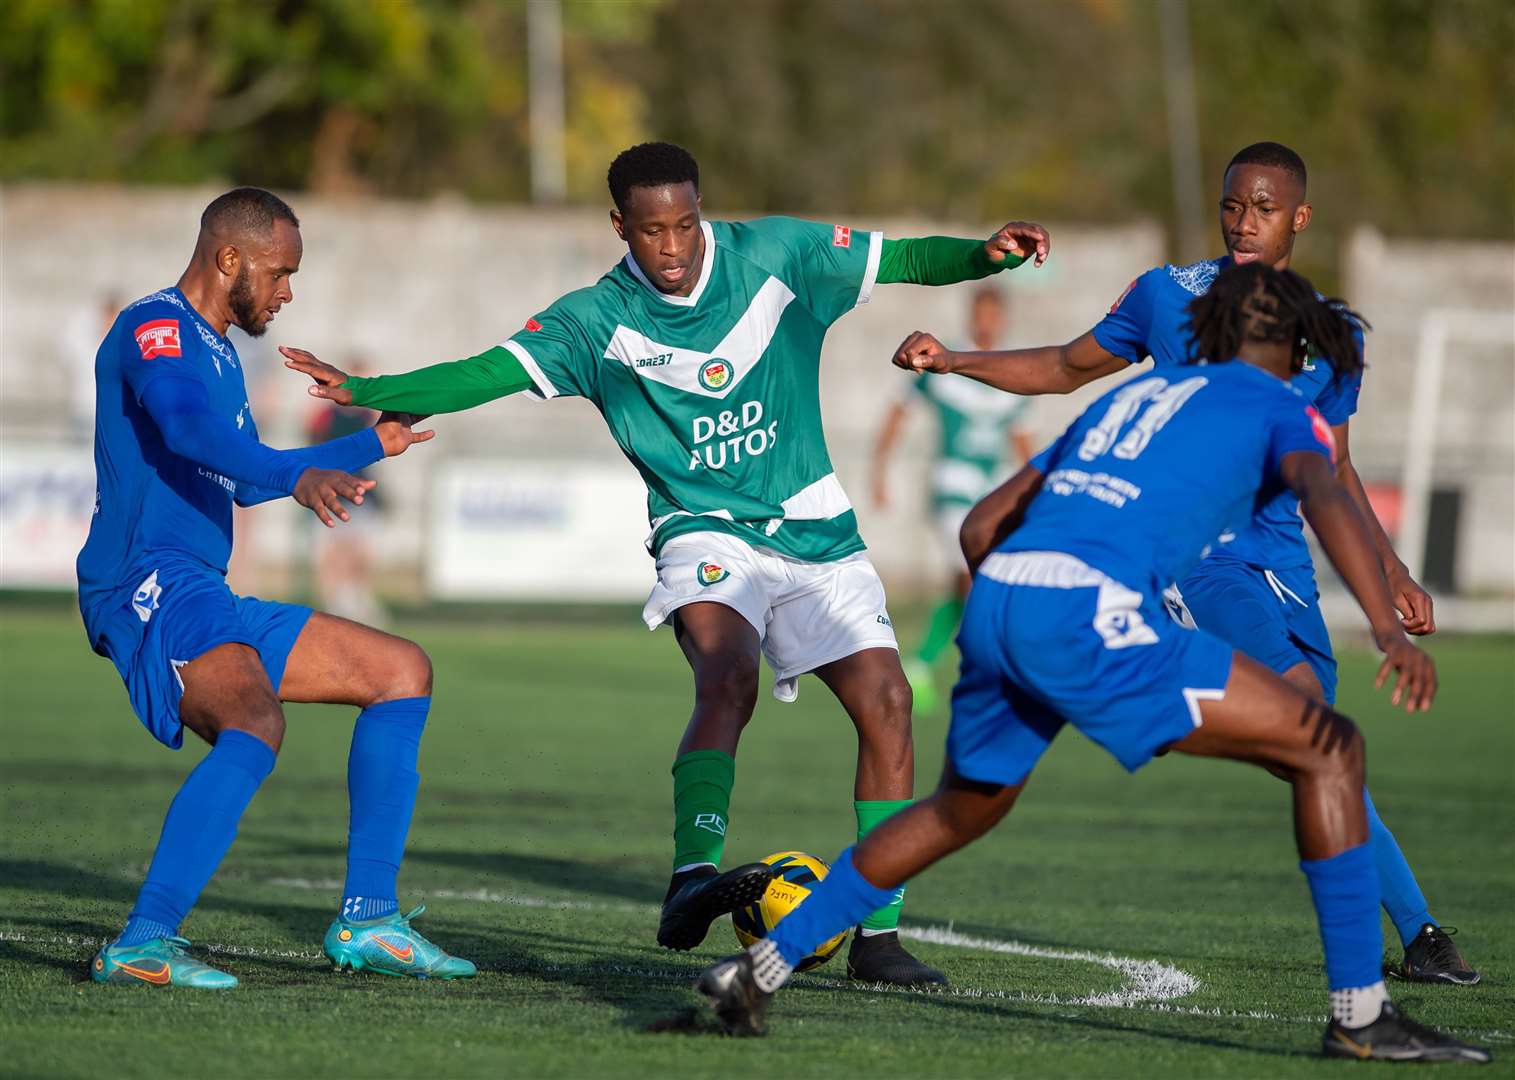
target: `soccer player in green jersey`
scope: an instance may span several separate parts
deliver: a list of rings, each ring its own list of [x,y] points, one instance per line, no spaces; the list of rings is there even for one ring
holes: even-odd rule
[[[823,435],[818,386],[821,344],[828,326],[869,297],[879,281],[941,285],[979,278],[1047,255],[1049,240],[1041,226],[1011,222],[986,241],[943,238],[885,241],[880,233],[777,217],[741,223],[702,220],[697,163],[686,150],[667,143],[647,143],[621,153],[610,167],[611,224],[630,251],[594,285],[564,296],[499,345],[471,357],[395,376],[352,378],[299,349],[283,349],[291,367],[315,379],[311,394],[340,403],[429,414],[467,409],[518,391],[543,399],[579,395],[592,401],[646,484],[657,580],[642,614],[650,630],[668,622],[693,671],[695,703],[674,763],[674,869],[656,937],[662,946],[686,951],[700,944],[714,919],[763,895],[773,871],[761,862],[720,873],[738,739],[756,704],[760,655],[775,669],[775,696],[794,701],[800,674],[815,673],[837,697],[858,729],[859,747],[854,797],[858,836],[910,801],[913,787],[911,700],[879,577],[863,552],[854,512],[833,470]],[[902,984],[945,983],[945,977],[904,951],[897,937],[902,892],[863,922],[848,954],[853,978]]]
[[[928,372],[909,382],[884,417],[872,457],[873,504],[881,509],[889,505],[888,461],[914,405],[924,402],[937,419],[938,436],[930,467],[930,499],[940,545],[952,571],[952,589],[933,607],[922,642],[902,665],[912,688],[916,712],[933,712],[938,698],[932,668],[957,631],[972,578],[961,555],[959,532],[969,509],[1010,475],[1012,451],[1016,467],[1030,459],[1035,449],[1021,423],[1029,400],[971,380],[951,379]],[[995,286],[986,282],[975,290],[970,303],[968,335],[974,349],[987,352],[1002,345],[1008,319],[1006,296]]]

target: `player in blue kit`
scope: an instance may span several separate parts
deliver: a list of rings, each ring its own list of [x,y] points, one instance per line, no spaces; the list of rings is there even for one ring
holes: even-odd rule
[[[1228,256],[1188,265],[1156,267],[1137,278],[1098,325],[1066,346],[986,353],[949,353],[929,334],[911,335],[896,355],[896,363],[914,370],[956,372],[1016,394],[1064,393],[1151,357],[1157,370],[1183,362],[1190,351],[1186,307],[1195,296],[1205,292],[1225,266],[1258,263],[1283,270],[1290,264],[1295,238],[1311,221],[1305,164],[1292,150],[1275,143],[1257,143],[1237,152],[1226,170],[1219,218]],[[1313,566],[1293,493],[1284,491],[1215,549],[1177,588],[1195,621],[1329,705],[1335,701],[1336,665],[1320,607]],[[1419,635],[1435,632],[1432,600],[1397,556],[1370,505],[1349,454],[1349,421],[1357,408],[1359,377],[1339,378],[1329,359],[1312,355],[1291,381],[1331,425],[1337,443],[1337,475],[1359,510],[1407,632]],[[1404,945],[1403,959],[1390,972],[1405,979],[1472,985],[1480,980],[1451,939],[1452,930],[1438,925],[1402,851],[1368,797],[1368,817],[1384,905]]]
[[[231,324],[257,337],[292,296],[290,282],[303,254],[297,219],[285,202],[258,188],[239,188],[217,198],[205,209],[193,258],[177,284],[129,305],[116,319],[96,357],[96,508],[77,566],[81,612],[91,646],[117,666],[137,716],[159,742],[177,750],[185,727],[211,745],[170,806],[148,874],[122,934],[98,953],[90,970],[95,982],[225,989],[238,980],[189,956],[179,927],[233,842],[242,813],[274,764],[286,728],[280,701],[325,702],[360,706],[347,767],[351,812],[344,902],[326,937],[325,950],[336,966],[447,979],[475,974],[472,963],[450,956],[421,936],[399,912],[395,884],[416,795],[418,746],[430,703],[431,667],[425,653],[411,642],[307,608],[234,595],[224,581],[232,542],[232,509],[290,495],[330,526],[350,518],[343,501],[359,506],[373,483],[350,473],[432,437],[412,430],[409,416],[384,415],[374,427],[311,449],[278,451],[261,444],[250,410],[240,360],[226,334]]]
[[[1405,637],[1380,566],[1368,547],[1361,518],[1336,476],[1330,427],[1288,382],[1306,360],[1305,340],[1337,357],[1339,378],[1354,378],[1362,367],[1350,312],[1318,298],[1299,276],[1255,264],[1222,270],[1210,292],[1191,302],[1196,356],[1232,361],[1167,366],[1105,394],[1032,463],[974,508],[963,528],[963,553],[976,571],[959,640],[964,663],[955,689],[944,776],[933,796],[895,814],[835,861],[830,875],[762,941],[706,970],[697,984],[732,1033],[761,1034],[770,998],[809,951],[928,866],[985,833],[1011,809],[1039,758],[1069,722],[1133,771],[1167,750],[1252,762],[1285,777],[1293,787],[1294,830],[1324,945],[1332,1011],[1322,1046],[1328,1056],[1416,1061],[1488,1061],[1490,1054],[1413,1022],[1390,1004],[1382,978],[1378,888],[1363,796],[1364,742],[1354,723],[1218,638],[1169,617],[1162,595],[1167,584],[1183,576],[1215,537],[1283,489],[1292,491],[1367,616],[1384,659],[1377,682],[1396,676],[1391,700],[1412,712],[1429,708],[1437,687],[1432,661]]]

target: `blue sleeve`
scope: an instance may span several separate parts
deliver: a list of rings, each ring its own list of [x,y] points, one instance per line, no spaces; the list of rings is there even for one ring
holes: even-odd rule
[[[1152,326],[1155,299],[1161,278],[1166,276],[1162,267],[1149,271],[1134,280],[1105,316],[1092,330],[1095,340],[1106,352],[1132,363],[1142,363],[1150,354],[1149,339]]]
[[[306,466],[355,473],[384,458],[383,446],[372,427],[335,440],[304,448],[276,451],[302,463]],[[238,506],[251,506],[285,496],[286,492],[239,483],[235,498]],[[256,440],[256,428],[252,434]]]
[[[122,376],[140,403],[149,384],[161,377],[169,376],[198,381],[201,377],[194,358],[197,339],[186,344],[183,334],[192,329],[182,310],[167,300],[152,300],[131,307],[118,317],[117,342]]]
[[[1361,375],[1350,378],[1334,378],[1327,383],[1315,400],[1315,406],[1330,425],[1334,427],[1347,422],[1356,413],[1361,385]],[[1360,351],[1364,348],[1364,337],[1359,327],[1353,332]]]
[[[229,420],[211,412],[208,392],[199,378],[155,378],[146,381],[141,392],[142,404],[158,428],[166,447],[173,453],[197,463],[232,480],[285,495],[291,494],[308,463],[264,445],[240,430]]]
[[[1284,457],[1291,453],[1302,451],[1318,453],[1335,463],[1335,440],[1330,425],[1321,413],[1313,407],[1294,398],[1282,400],[1271,412],[1266,474],[1270,477],[1277,476]]]

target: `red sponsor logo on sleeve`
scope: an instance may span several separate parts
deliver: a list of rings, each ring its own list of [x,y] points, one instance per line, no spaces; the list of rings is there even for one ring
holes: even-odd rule
[[[138,326],[133,332],[144,360],[149,360],[161,357],[178,357],[182,356],[179,320],[171,318],[166,318],[149,321]]]
[[[1319,443],[1328,450],[1329,456],[1333,464],[1336,462],[1337,450],[1335,437],[1331,425],[1313,406],[1307,406],[1306,410],[1311,422],[1312,432]]]
[[[1138,279],[1134,279],[1120,295],[1108,311],[1113,314],[1129,295],[1135,287]]]
[[[529,317],[525,324],[525,330],[532,332],[540,331],[543,325],[534,317]]]
[[[833,246],[843,248],[850,248],[851,236],[851,231],[850,227],[835,225],[833,228]]]

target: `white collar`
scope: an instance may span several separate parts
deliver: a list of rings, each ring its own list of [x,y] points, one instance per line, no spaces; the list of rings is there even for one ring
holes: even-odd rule
[[[710,279],[716,255],[716,241],[711,227],[708,221],[702,219],[701,226],[705,245],[699,279],[695,287],[688,296],[679,296],[666,293],[656,288],[648,279],[629,250],[624,258],[625,264],[634,277],[644,285],[648,291],[667,303],[679,306],[692,307],[697,304]]]

